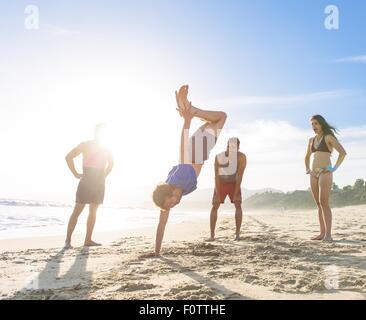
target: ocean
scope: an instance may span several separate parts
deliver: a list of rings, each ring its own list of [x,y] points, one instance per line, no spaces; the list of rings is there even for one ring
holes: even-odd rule
[[[73,206],[68,205],[37,201],[19,200],[0,199],[0,239],[9,239],[56,235],[62,235],[66,233],[67,223],[73,209]],[[103,206],[99,208],[95,230],[95,232],[99,232],[130,229],[144,227],[156,227],[159,219],[159,209],[151,210],[140,208]],[[209,212],[181,212],[178,208],[172,211],[169,218],[169,223],[176,223],[199,218],[205,218],[209,219]],[[88,207],[86,207],[80,217],[74,233],[85,233],[85,227],[88,214]]]

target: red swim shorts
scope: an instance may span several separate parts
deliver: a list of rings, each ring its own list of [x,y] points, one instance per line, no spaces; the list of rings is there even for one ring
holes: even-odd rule
[[[220,182],[220,198],[219,200],[216,194],[216,189],[214,192],[212,203],[214,204],[219,202],[219,203],[223,204],[224,203],[227,196],[229,196],[231,203],[234,203],[234,197],[235,187],[236,183],[224,183]],[[241,191],[239,191],[240,193],[239,198],[236,202],[235,200],[236,203],[241,203],[242,202]]]

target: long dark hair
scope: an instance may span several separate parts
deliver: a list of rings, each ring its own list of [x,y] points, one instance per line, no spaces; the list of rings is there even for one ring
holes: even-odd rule
[[[333,126],[330,125],[323,116],[319,115],[316,115],[312,116],[311,120],[316,120],[320,125],[322,129],[323,133],[324,136],[329,135],[331,135],[336,138],[336,134],[338,134],[338,130]]]

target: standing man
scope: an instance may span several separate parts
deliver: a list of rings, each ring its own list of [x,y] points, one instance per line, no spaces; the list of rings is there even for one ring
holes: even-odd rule
[[[89,216],[87,222],[87,230],[84,245],[88,247],[101,245],[92,240],[92,234],[96,220],[96,216],[99,205],[103,203],[105,188],[105,179],[113,169],[113,158],[112,154],[103,144],[106,129],[104,124],[98,124],[95,129],[95,136],[94,140],[83,142],[68,153],[66,160],[68,166],[75,178],[80,179],[76,195],[76,203],[68,224],[67,236],[65,243],[65,248],[72,248],[71,243],[71,238],[79,217],[83,210],[86,204],[89,204]],[[83,157],[83,174],[80,174],[75,170],[74,159],[81,154]]]
[[[241,185],[243,176],[247,162],[245,154],[239,152],[240,142],[239,138],[230,138],[227,145],[227,150],[217,155],[215,159],[215,188],[212,203],[212,208],[210,218],[211,241],[215,241],[215,230],[217,219],[217,214],[220,204],[224,204],[227,194],[232,202],[235,206],[236,236],[235,240],[240,240],[240,232],[242,221],[242,206]]]

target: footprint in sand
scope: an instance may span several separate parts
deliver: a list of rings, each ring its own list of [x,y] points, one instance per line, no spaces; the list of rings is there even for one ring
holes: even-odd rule
[[[189,284],[191,285],[183,285],[176,288],[172,288],[170,291],[170,293],[174,293],[172,294],[178,293],[182,291],[192,291],[199,290],[204,286]]]
[[[259,277],[254,275],[246,275],[248,276],[244,276],[243,281],[248,282],[246,283],[250,283],[254,281],[259,280]]]
[[[217,229],[220,231],[225,231],[230,229],[228,227],[224,227],[222,226]]]
[[[136,283],[128,283],[122,286],[118,289],[115,291],[130,292],[142,290],[147,290],[151,289],[156,288],[156,286],[152,284],[138,282]]]
[[[195,256],[203,256],[201,257],[206,256],[215,257],[220,256],[220,252],[216,251],[209,251],[197,249],[194,248],[192,254]]]
[[[247,241],[251,241],[256,242],[256,241],[261,242],[263,241],[263,238],[256,236],[245,236],[240,239]]]
[[[5,261],[9,259],[7,255],[4,254],[0,256],[0,261]]]
[[[16,264],[25,264],[25,261],[23,260],[14,260],[13,263]]]

